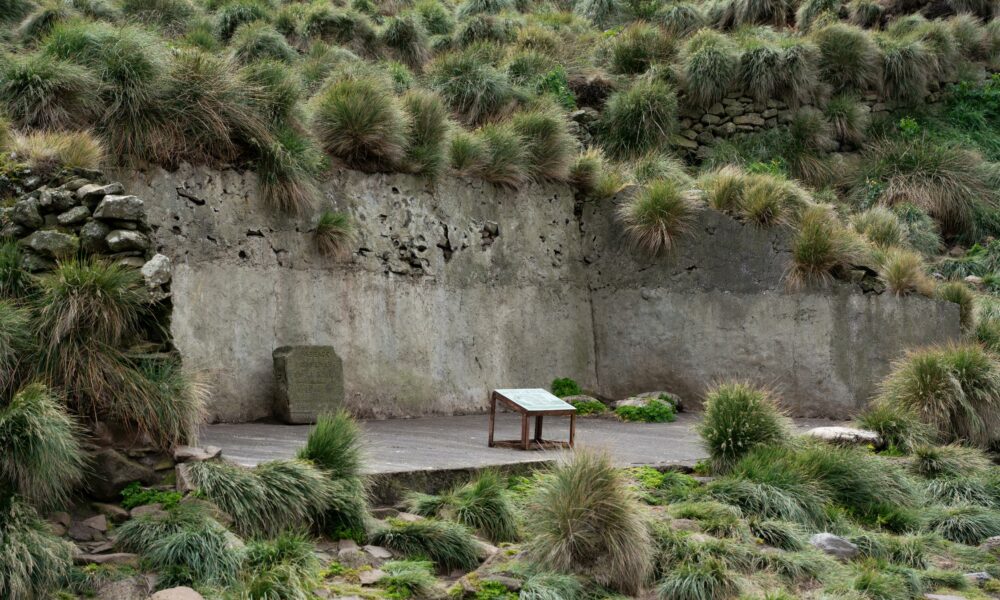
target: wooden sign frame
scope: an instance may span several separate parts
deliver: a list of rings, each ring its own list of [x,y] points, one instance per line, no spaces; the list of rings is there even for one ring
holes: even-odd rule
[[[566,403],[569,408],[547,409],[532,409],[525,407],[503,393],[506,392],[521,391],[542,392],[549,394],[544,390],[527,389],[523,390],[494,390],[491,395],[490,404],[488,440],[488,447],[507,447],[525,450],[536,449],[573,448],[575,440],[575,426],[576,408]],[[521,415],[521,438],[517,440],[494,440],[497,402]],[[543,416],[570,416],[569,442],[547,440],[543,439]],[[535,416],[535,427],[534,436],[529,440],[529,420],[530,416]]]

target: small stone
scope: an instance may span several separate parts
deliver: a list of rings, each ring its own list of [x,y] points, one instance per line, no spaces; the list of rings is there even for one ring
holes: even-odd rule
[[[0,238],[17,239],[26,235],[30,230],[21,225],[11,222],[7,222],[0,230]]]
[[[204,600],[203,596],[194,590],[185,586],[162,590],[150,596],[148,600]]]
[[[1000,536],[993,536],[985,540],[980,544],[979,549],[985,551],[989,552],[995,555],[1000,555]]]
[[[745,111],[740,104],[736,103],[727,106],[725,110],[725,114],[731,117],[735,117],[743,115]]]
[[[478,538],[474,538],[474,541],[477,547],[477,553],[480,558],[486,559],[498,553],[501,550],[496,546],[484,540]]]
[[[91,506],[114,523],[120,523],[128,519],[130,515],[129,511],[117,505],[97,502],[91,504]]]
[[[775,108],[770,108],[766,110],[760,115],[764,118],[767,119],[778,116],[778,110]]]
[[[88,208],[84,206],[77,206],[66,211],[57,216],[57,221],[59,225],[68,226],[84,223],[90,216],[90,212]]]
[[[221,452],[221,448],[213,447],[214,453],[206,449],[190,446],[180,445],[175,448],[173,455],[174,460],[179,463],[190,462],[200,462],[212,459],[218,457]]]
[[[359,583],[363,586],[368,585],[373,585],[387,574],[379,569],[371,569],[369,570],[362,570],[358,572]]]
[[[721,115],[724,111],[724,107],[722,103],[715,103],[709,108],[707,112],[712,115]]]
[[[101,532],[80,522],[75,522],[68,528],[67,535],[74,541],[80,542],[103,541],[104,537]]]
[[[142,266],[141,271],[146,283],[147,287],[154,288],[158,287],[167,283],[171,280],[172,274],[171,260],[163,254],[156,254]]]
[[[377,519],[384,519],[396,517],[400,511],[397,509],[390,507],[380,507],[369,510],[372,516]]]
[[[105,238],[108,248],[112,252],[118,252],[134,250],[144,250],[148,248],[150,244],[149,239],[143,234],[136,231],[122,230],[118,229],[110,232]]]
[[[163,505],[159,502],[150,504],[138,506],[132,509],[130,513],[132,518],[136,518],[145,516],[160,517],[164,517],[168,514],[163,509]]]
[[[100,202],[94,212],[95,218],[106,219],[113,219],[131,221],[138,221],[142,219],[144,215],[144,202],[135,196],[129,195],[125,196],[121,195],[107,195]]]
[[[108,195],[121,194],[124,190],[122,184],[116,182],[107,185],[93,184],[87,184],[80,187],[76,190],[77,197],[84,202],[96,202]]]
[[[25,252],[22,257],[21,264],[21,268],[29,272],[33,273],[52,270],[56,267],[56,262],[32,252]]]
[[[969,275],[964,278],[963,281],[968,284],[975,287],[981,287],[983,284],[983,278],[973,275]]]
[[[89,518],[82,521],[82,524],[101,532],[106,532],[108,529],[107,519],[105,515],[101,514]]]
[[[406,512],[400,512],[395,518],[405,522],[416,522],[424,520],[424,517],[414,514]]]
[[[47,525],[50,533],[56,537],[61,537],[67,535],[67,528],[61,524],[49,522]]]
[[[359,546],[354,540],[350,539],[341,539],[338,543],[338,551],[354,551],[359,550]]]
[[[74,556],[74,563],[78,565],[97,564],[108,564],[121,565],[138,566],[138,555],[129,553],[112,553],[110,554],[81,554]]]
[[[993,578],[989,573],[985,572],[971,572],[964,575],[965,579],[972,585],[981,586]]]
[[[833,534],[824,532],[813,535],[810,539],[810,544],[825,553],[840,559],[851,559],[859,553],[858,547],[847,540]]]
[[[726,136],[732,135],[736,130],[736,124],[732,122],[728,122],[722,125],[721,130]]]
[[[62,190],[43,190],[39,196],[39,207],[42,212],[50,212],[61,213],[69,210],[75,206],[76,202],[74,195],[70,192]]]
[[[83,178],[75,178],[63,184],[61,187],[63,189],[70,192],[75,192],[85,185],[89,184],[90,182]]]
[[[72,520],[71,516],[67,513],[63,511],[53,512],[49,519],[51,522],[58,523],[66,527],[67,527],[71,524]]]
[[[96,600],[147,600],[150,594],[155,588],[155,576],[136,575],[135,576],[106,583],[96,590]]]
[[[704,131],[697,136],[696,141],[704,145],[710,145],[714,143],[715,139],[714,135],[708,131]]]
[[[680,135],[676,135],[672,137],[671,142],[675,146],[692,150],[697,150],[698,145],[696,141]],[[697,137],[697,132],[692,132],[696,135],[693,137]]]
[[[706,114],[701,117],[701,122],[710,125],[719,123],[721,121],[721,117],[714,114]]]
[[[71,256],[77,252],[80,246],[80,239],[74,235],[52,230],[38,230],[19,242],[42,256],[55,259]]]
[[[107,251],[107,244],[105,240],[106,236],[111,232],[111,228],[99,221],[91,220],[82,227],[79,234],[82,249],[91,253],[103,253]]]
[[[176,490],[182,493],[186,493],[194,491],[196,487],[193,483],[190,473],[190,465],[184,464],[179,464],[176,468],[176,485],[175,483]]]
[[[881,439],[877,432],[854,428],[838,426],[831,426],[829,427],[820,427],[814,428],[806,432],[805,435],[811,437],[838,444],[853,445],[866,445],[881,446]]]
[[[698,132],[692,129],[681,131],[680,135],[690,140],[694,140],[697,136]]]
[[[10,215],[11,221],[28,229],[36,229],[41,226],[44,222],[39,209],[39,203],[37,199],[30,197],[25,197],[15,203]]]
[[[928,593],[922,597],[926,600],[967,600],[964,596],[960,596],[944,594],[932,594]]]
[[[374,545],[365,545],[363,548],[365,552],[375,558],[385,560],[391,559],[394,556],[391,552],[383,547]]]
[[[140,256],[125,256],[118,260],[117,264],[122,267],[132,269],[140,269],[145,264],[145,260]]]
[[[734,117],[733,122],[737,125],[743,125],[764,126],[765,120],[758,114],[752,113]]]

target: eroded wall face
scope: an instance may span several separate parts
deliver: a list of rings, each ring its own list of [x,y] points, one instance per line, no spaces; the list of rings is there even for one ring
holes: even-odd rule
[[[145,199],[159,249],[174,260],[172,333],[188,367],[206,372],[214,391],[212,417],[226,422],[270,417],[273,390],[271,351],[285,344],[330,344],[344,360],[346,401],[358,415],[379,417],[483,411],[489,390],[496,387],[546,387],[554,377],[569,377],[612,398],[652,389],[672,389],[696,403],[707,384],[726,376],[745,376],[778,388],[797,414],[840,417],[869,398],[873,385],[905,347],[958,337],[958,308],[926,299],[867,295],[844,283],[823,292],[788,292],[783,280],[789,259],[787,233],[744,226],[723,215],[706,211],[672,254],[651,259],[626,248],[613,217],[614,202],[585,206],[579,215],[568,187],[534,185],[516,193],[476,181],[445,179],[433,186],[410,176],[340,172],[323,185],[323,207],[350,212],[359,229],[353,258],[337,261],[317,253],[310,230],[315,217],[282,218],[258,200],[253,174],[185,167],[175,172],[154,171],[131,183],[132,192]]]

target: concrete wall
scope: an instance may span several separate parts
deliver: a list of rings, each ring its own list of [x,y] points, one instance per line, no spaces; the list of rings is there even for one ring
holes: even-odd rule
[[[836,416],[863,404],[890,361],[906,347],[958,337],[958,308],[926,299],[863,295],[855,287],[840,283],[828,290],[788,293],[782,280],[788,261],[787,231],[749,228],[723,215],[706,210],[675,254],[651,259],[625,248],[611,212],[615,202],[578,207],[568,187],[553,185],[530,186],[516,193],[476,181],[444,179],[435,186],[405,175],[367,175],[343,170],[323,184],[324,207],[351,212],[360,229],[351,259],[336,261],[316,253],[309,230],[315,216],[279,217],[258,199],[253,174],[184,167],[175,172],[157,171],[139,175],[129,190],[146,201],[159,250],[175,260],[172,332],[188,366],[208,372],[214,391],[212,418],[231,422],[269,417],[272,391],[271,350],[287,344],[331,344],[344,360],[345,388],[351,408],[361,416],[406,416],[483,410],[491,387],[544,387],[556,376],[566,376],[613,398],[651,389],[673,389],[695,403],[707,383],[737,374],[777,386],[798,414]]]

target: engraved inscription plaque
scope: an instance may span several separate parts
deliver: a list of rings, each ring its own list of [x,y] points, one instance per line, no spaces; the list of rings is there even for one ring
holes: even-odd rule
[[[304,424],[315,423],[318,415],[339,409],[343,404],[344,394],[342,361],[332,346],[283,346],[273,351],[274,374],[276,386],[275,413],[277,417],[290,424]]]

